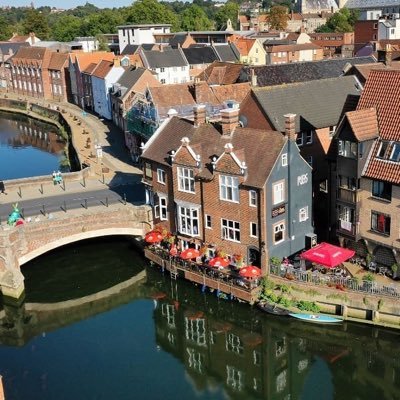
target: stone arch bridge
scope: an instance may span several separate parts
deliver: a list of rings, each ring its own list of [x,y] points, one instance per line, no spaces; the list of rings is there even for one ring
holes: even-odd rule
[[[116,204],[106,208],[96,207],[88,210],[84,209],[66,213],[59,212],[52,215],[52,219],[45,219],[32,221],[16,227],[0,226],[0,284],[3,295],[17,299],[21,297],[24,291],[24,278],[19,267],[31,260],[49,251],[70,243],[92,238],[115,235],[143,236],[145,231],[149,229],[151,212],[148,206],[139,206]]]

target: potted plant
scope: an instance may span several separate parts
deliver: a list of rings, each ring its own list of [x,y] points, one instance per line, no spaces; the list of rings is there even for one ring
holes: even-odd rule
[[[243,262],[244,258],[242,254],[234,254],[234,256],[233,256],[236,266],[237,267],[239,268],[243,266]]]
[[[391,266],[391,269],[393,273],[393,279],[395,279],[399,276],[397,276],[398,269],[398,265],[399,264],[395,263]]]

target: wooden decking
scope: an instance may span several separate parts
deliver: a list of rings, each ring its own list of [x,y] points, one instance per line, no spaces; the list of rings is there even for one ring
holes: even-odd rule
[[[260,286],[251,288],[244,288],[234,283],[234,279],[227,281],[221,278],[208,276],[205,272],[201,271],[195,263],[188,262],[180,264],[172,259],[165,258],[162,253],[158,254],[150,249],[146,248],[145,251],[145,257],[167,271],[169,271],[172,277],[178,276],[200,285],[204,285],[209,288],[220,291],[220,292],[246,302],[253,304],[258,300],[259,294],[261,289]]]

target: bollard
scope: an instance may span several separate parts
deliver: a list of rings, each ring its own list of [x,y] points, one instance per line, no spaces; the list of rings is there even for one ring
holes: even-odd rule
[[[106,206],[107,208],[109,204],[108,201],[108,197],[106,197]]]
[[[25,219],[24,212],[24,208],[22,208],[21,211],[21,216],[24,220]]]
[[[83,176],[83,182],[82,186],[85,188],[86,187],[86,183],[85,176]]]
[[[123,193],[124,205],[128,204],[127,203],[126,195],[127,194]]]
[[[42,208],[42,212],[45,217],[46,214],[45,206],[43,203]]]
[[[105,184],[105,176],[103,172],[102,177],[102,183]]]
[[[67,212],[67,209],[66,202],[64,199],[64,212]]]
[[[20,198],[22,198],[22,190],[20,186],[19,188],[19,192],[17,192]]]
[[[63,186],[62,187],[65,192],[66,188],[65,181],[63,178],[62,184],[63,182]]]
[[[87,199],[84,199],[85,207],[85,209],[89,208],[87,206]]]
[[[40,185],[41,189],[40,187],[39,191],[43,196],[44,191],[43,190],[43,184],[41,183]]]

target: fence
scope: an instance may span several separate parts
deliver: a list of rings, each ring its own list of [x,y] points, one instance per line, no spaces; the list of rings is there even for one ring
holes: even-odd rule
[[[270,267],[270,274],[291,280],[318,286],[326,286],[338,289],[339,290],[346,290],[382,296],[389,296],[391,297],[400,298],[400,293],[396,284],[385,285],[374,281],[364,280],[360,280],[356,278],[343,277],[325,274],[318,272],[305,271],[297,269],[293,269],[289,270],[271,264]]]

